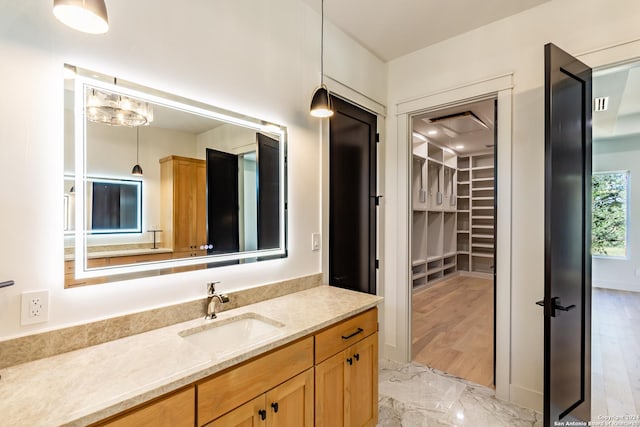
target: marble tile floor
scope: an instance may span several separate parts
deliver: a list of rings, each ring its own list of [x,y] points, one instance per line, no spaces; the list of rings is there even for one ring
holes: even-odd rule
[[[390,361],[381,361],[379,376],[379,427],[461,427],[465,426],[482,427],[543,427],[542,414],[508,403],[497,400],[492,389],[469,382],[416,363],[402,364]]]

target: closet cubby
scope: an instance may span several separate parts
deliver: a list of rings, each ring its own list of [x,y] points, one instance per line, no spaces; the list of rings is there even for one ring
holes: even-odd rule
[[[468,272],[469,270],[469,256],[468,254],[458,253],[457,256],[457,270],[460,271]]]
[[[440,212],[428,212],[427,221],[427,261],[444,256],[443,255],[443,214]]]
[[[443,162],[444,155],[443,153],[443,149],[435,144],[427,143],[428,149],[427,147],[428,156],[429,158],[441,163]]]
[[[454,211],[456,210],[457,202],[457,183],[456,179],[457,173],[456,169],[448,166],[444,166],[443,181],[443,205],[445,210]]]
[[[426,211],[428,206],[427,201],[426,178],[426,159],[419,157],[414,154],[413,158],[412,179],[412,192],[413,210]]]
[[[459,156],[457,161],[458,163],[458,169],[462,171],[463,170],[468,170],[469,168],[470,162],[470,158],[467,156]]]
[[[456,251],[457,240],[456,225],[456,213],[452,212],[445,212],[443,218],[443,252],[445,257],[455,255]]]
[[[427,255],[427,235],[425,231],[426,229],[427,213],[418,211],[413,213],[413,229],[414,231],[412,241],[412,261],[414,264],[426,263]]]
[[[476,154],[471,156],[471,164],[473,169],[478,169],[490,167],[492,168],[494,165],[494,156],[493,152],[486,152],[488,153]]]
[[[443,168],[442,164],[429,160],[428,165],[427,185],[428,187],[428,210],[443,210],[444,196],[442,191],[444,178],[443,173]]]
[[[468,212],[458,212],[457,215],[457,230],[460,231],[469,231],[470,227],[469,214]]]
[[[456,245],[457,252],[461,252],[468,253],[470,248],[469,232],[458,232],[457,234]]]

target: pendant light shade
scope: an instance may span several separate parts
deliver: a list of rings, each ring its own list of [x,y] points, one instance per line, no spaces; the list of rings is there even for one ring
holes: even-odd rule
[[[324,0],[322,0],[321,5],[322,5],[321,12],[321,53],[320,57],[321,67],[321,84],[314,92],[310,106],[310,115],[314,117],[323,118],[331,117],[334,113],[332,108],[332,104],[330,94],[323,80],[324,76],[323,67],[324,37]]]
[[[334,113],[332,108],[332,104],[329,92],[326,86],[323,84],[315,90],[310,107],[310,112],[311,116],[321,118],[325,118],[333,116]]]
[[[102,34],[107,32],[109,28],[106,6],[104,0],[54,0],[53,11],[56,18],[67,26],[79,31],[92,34]]]
[[[143,171],[140,165],[139,164],[139,127],[137,127],[136,130],[136,163],[132,169],[131,174],[135,176],[141,176],[143,175]]]

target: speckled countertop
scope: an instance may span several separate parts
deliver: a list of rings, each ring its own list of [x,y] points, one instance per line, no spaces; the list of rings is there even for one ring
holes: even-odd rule
[[[314,288],[220,313],[217,320],[207,321],[201,318],[75,351],[7,368],[0,370],[0,426],[83,426],[102,419],[189,384],[260,354],[315,332],[331,324],[375,306],[381,301],[380,297],[327,286],[320,286]],[[180,337],[179,332],[234,317],[245,313],[255,313],[283,324],[282,333],[277,337],[240,352],[230,353],[219,358],[212,358],[209,354]]]

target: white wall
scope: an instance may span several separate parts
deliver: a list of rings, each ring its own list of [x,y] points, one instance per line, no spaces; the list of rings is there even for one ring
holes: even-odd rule
[[[397,222],[399,193],[394,176],[404,173],[406,159],[397,159],[396,144],[406,144],[396,139],[399,125],[396,116],[398,103],[423,95],[432,94],[461,85],[512,72],[514,85],[513,99],[512,206],[512,247],[511,260],[498,260],[512,263],[511,286],[512,315],[511,320],[510,400],[540,410],[542,406],[543,370],[543,312],[534,302],[543,297],[544,273],[543,255],[544,199],[544,67],[543,46],[549,41],[574,54],[640,38],[640,27],[636,24],[640,12],[640,3],[634,0],[622,0],[603,2],[599,0],[553,0],[538,7],[394,60],[387,65],[389,75],[387,104],[389,115],[387,126],[385,203],[387,211],[387,228]],[[584,61],[593,65],[601,65],[632,56],[640,56],[640,43],[629,43],[616,49],[582,56]],[[387,292],[404,265],[398,265],[398,261],[390,257],[387,261]],[[402,338],[402,331],[393,329],[392,319],[384,317],[388,343]],[[398,253],[399,249],[393,239],[387,239],[385,253]],[[395,281],[397,287],[402,287],[408,284]]]
[[[310,234],[321,230],[321,202],[320,123],[308,115],[309,99],[319,80],[319,15],[300,0],[251,1],[247,0],[193,0],[187,3],[164,0],[108,1],[111,30],[103,36],[84,35],[61,25],[51,14],[51,2],[28,0],[0,2],[0,94],[0,180],[3,184],[0,190],[0,280],[15,280],[16,286],[0,289],[0,340],[68,325],[203,297],[207,280],[223,280],[222,291],[226,291],[320,272],[320,253],[310,251]],[[62,194],[63,190],[63,61],[283,125],[288,126],[289,257],[285,259],[66,290],[63,286]],[[385,65],[355,43],[340,45],[326,44],[340,59],[340,69],[326,68],[335,78],[348,84],[356,81],[360,92],[379,93],[386,83]],[[26,327],[20,326],[20,292],[47,288],[51,294],[50,322]],[[368,74],[369,78],[358,80],[352,76]]]
[[[636,185],[640,175],[640,135],[635,135],[615,139],[594,141],[593,158],[593,172],[621,171],[626,170],[630,172],[628,210],[627,258],[616,258],[594,257],[592,262],[593,268],[593,278],[594,286],[620,290],[640,292],[640,276],[635,275],[636,269],[640,268],[640,211],[637,210],[640,205],[640,185]]]

